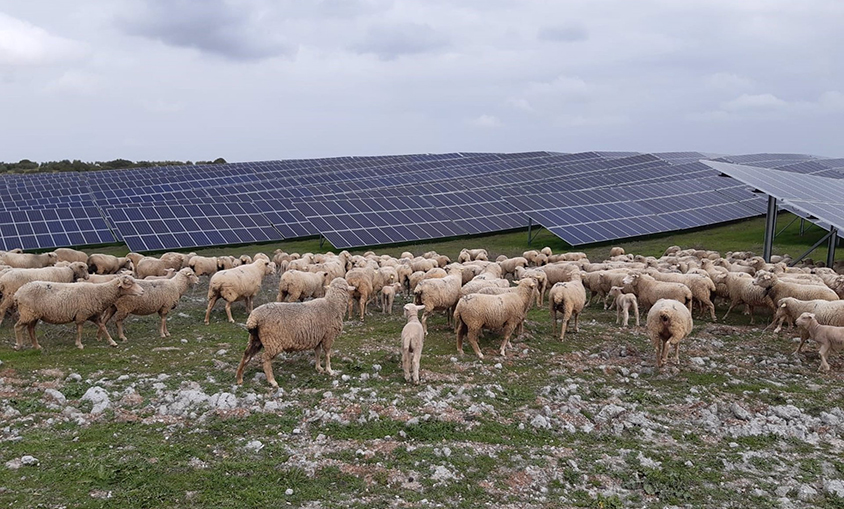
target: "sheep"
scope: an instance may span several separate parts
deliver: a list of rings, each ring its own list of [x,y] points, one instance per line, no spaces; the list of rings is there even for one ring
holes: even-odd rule
[[[457,261],[460,263],[475,260],[488,261],[488,252],[484,249],[472,249],[470,250],[465,248],[460,251]]]
[[[722,320],[726,319],[730,312],[736,305],[745,304],[746,313],[750,314],[750,323],[754,324],[754,316],[753,311],[755,307],[766,307],[775,312],[775,305],[768,294],[766,289],[753,284],[753,278],[746,274],[733,272],[726,272],[716,276],[716,285],[722,282],[726,285],[727,293],[730,300],[730,305]]]
[[[837,294],[832,290],[825,286],[806,285],[798,283],[791,283],[779,280],[778,276],[772,273],[763,271],[757,275],[752,284],[764,289],[773,302],[777,302],[784,297],[793,297],[802,300],[826,300],[830,301],[839,300]]]
[[[495,279],[475,278],[461,287],[460,292],[461,297],[478,292],[480,289],[492,286],[492,287],[509,288],[510,284],[507,280],[501,279]]]
[[[468,340],[479,359],[484,359],[478,344],[479,334],[483,328],[492,329],[503,329],[504,337],[499,352],[503,356],[512,334],[516,328],[524,319],[526,310],[536,286],[535,280],[525,279],[519,282],[519,292],[499,295],[491,295],[473,294],[462,297],[455,307],[453,316],[457,338],[457,346],[459,353],[463,355],[463,338],[468,335]]]
[[[624,293],[622,287],[618,286],[612,286],[608,295],[615,298],[613,304],[616,308],[617,312],[617,324],[621,324],[623,319],[623,327],[627,329],[629,318],[629,310],[632,308],[635,317],[636,327],[640,327],[638,303],[636,296],[631,293]]]
[[[508,258],[498,263],[502,270],[502,276],[505,277],[508,275],[514,275],[518,268],[525,268],[528,264],[528,260],[524,257],[515,257],[513,258]]]
[[[85,321],[91,321],[97,324],[99,331],[104,333],[110,346],[117,346],[109,334],[102,320],[102,314],[120,297],[126,295],[142,296],[145,291],[131,276],[125,275],[112,281],[101,284],[83,284],[36,281],[25,284],[15,293],[15,303],[19,312],[19,319],[15,325],[16,351],[23,346],[22,330],[27,328],[32,347],[41,349],[35,335],[35,327],[39,320],[54,324],[76,323],[77,329],[76,347],[80,349],[84,348],[81,341],[82,327]]]
[[[219,267],[219,261],[216,257],[193,256],[188,265],[194,272],[197,276],[212,275],[218,271]]]
[[[535,280],[537,284],[536,302],[537,306],[542,306],[544,302],[544,295],[547,288],[547,274],[543,271],[534,268],[528,269],[523,269],[521,268],[516,270],[516,278],[520,280],[528,277]]]
[[[424,328],[418,318],[418,312],[426,307],[409,303],[404,306],[404,316],[408,320],[402,330],[401,336],[402,342],[402,365],[404,373],[404,377],[407,382],[412,382],[417,385],[419,384],[419,375],[420,363],[425,334]]]
[[[85,279],[89,278],[87,264],[79,262],[74,262],[65,267],[47,267],[36,269],[11,269],[0,275],[0,312],[0,324],[2,324],[6,311],[14,305],[14,297],[17,291],[24,285],[30,282],[39,281],[71,283],[79,279]]]
[[[127,340],[123,328],[123,321],[130,314],[141,316],[157,313],[160,317],[160,325],[159,332],[161,339],[170,336],[167,326],[167,316],[171,309],[175,308],[181,297],[198,282],[198,278],[190,268],[184,268],[170,279],[160,280],[142,280],[137,282],[144,290],[143,295],[139,296],[128,295],[118,298],[115,302],[105,313],[102,322],[106,325],[112,317],[115,319],[118,336],[123,342]]]
[[[77,278],[75,282],[92,283],[104,283],[110,281],[119,277],[122,275],[133,275],[132,271],[125,270],[115,274],[88,274],[86,278]]]
[[[658,281],[649,275],[635,272],[625,277],[622,282],[626,291],[628,286],[637,297],[639,305],[644,309],[648,309],[655,304],[656,301],[662,299],[674,299],[688,306],[691,312],[692,296],[692,291],[684,284],[680,283],[666,282]]]
[[[134,271],[134,264],[128,257],[116,257],[111,255],[95,253],[89,256],[87,262],[90,273],[97,274],[113,274],[117,273],[121,270],[126,269]]]
[[[574,322],[574,332],[578,332],[578,318],[584,307],[586,302],[586,292],[581,280],[579,270],[574,270],[569,281],[556,283],[549,292],[549,300],[550,312],[552,320],[552,334],[556,334],[556,320],[558,311],[562,312],[562,317],[560,339],[563,342],[569,320],[573,318]]]
[[[413,270],[409,263],[399,263],[395,268],[397,272],[398,277],[397,281],[402,284],[402,290],[405,295],[409,295],[412,290],[413,290],[414,286],[411,286],[409,280],[414,271]]]
[[[53,252],[39,254],[25,253],[5,252],[0,257],[0,262],[14,268],[43,268],[55,265],[58,260],[57,254]]]
[[[165,274],[161,275],[153,275],[147,276],[142,279],[146,280],[157,280],[170,279],[176,274],[176,270],[168,267],[165,271]]]
[[[392,306],[397,292],[401,290],[401,284],[396,282],[385,286],[381,290],[380,301],[383,314],[392,314]]]
[[[346,273],[345,280],[356,289],[350,294],[348,305],[348,313],[350,320],[352,315],[355,300],[359,301],[360,319],[363,322],[368,302],[385,284],[393,281],[384,281],[381,275],[375,269],[368,268],[354,268]],[[387,278],[393,277],[392,274],[386,274]]]
[[[304,272],[296,270],[289,270],[282,274],[279,283],[278,295],[276,300],[280,302],[290,301],[288,302],[303,301],[307,298],[318,298],[324,296],[324,288],[327,282],[334,279],[327,279],[327,272],[323,271],[315,272]]]
[[[181,253],[171,252],[167,252],[160,257],[160,261],[165,267],[173,269],[174,271],[178,271],[188,266],[190,260],[196,253],[192,253],[187,255]]]
[[[232,256],[227,255],[217,257],[218,263],[218,270],[227,270],[241,266],[242,264],[239,258],[236,258]]]
[[[208,293],[208,303],[204,323],[209,324],[210,313],[216,302],[221,297],[226,300],[226,314],[230,323],[234,323],[231,311],[231,304],[238,300],[245,300],[247,311],[251,313],[253,309],[253,298],[259,291],[264,277],[275,273],[275,267],[273,263],[263,259],[259,259],[250,264],[216,272],[210,279]]]
[[[269,384],[275,389],[279,388],[273,374],[272,359],[281,352],[290,351],[315,350],[316,372],[334,374],[331,365],[331,349],[335,340],[342,331],[344,316],[350,294],[355,289],[342,278],[335,278],[329,285],[324,297],[301,303],[270,303],[260,306],[250,313],[246,323],[249,334],[249,341],[237,370],[236,383],[242,386],[244,367],[263,348],[262,361],[263,369]],[[321,364],[321,352],[325,352],[325,370]]]
[[[166,262],[160,259],[152,257],[145,257],[135,264],[135,270],[137,278],[142,279],[148,276],[162,276],[166,274],[169,266]]]
[[[659,281],[670,282],[676,282],[685,284],[692,291],[693,300],[699,303],[701,310],[701,314],[705,313],[704,308],[708,309],[713,322],[717,321],[715,311],[715,307],[711,300],[711,295],[715,292],[716,288],[715,284],[709,276],[704,276],[696,274],[678,274],[661,272],[655,269],[649,269],[645,272]]]
[[[431,313],[437,310],[445,310],[447,314],[447,321],[450,326],[455,305],[461,296],[462,280],[462,272],[459,268],[453,267],[449,275],[443,278],[433,279],[427,279],[420,281],[414,289],[415,301],[416,305],[423,305],[425,310],[420,320],[427,335],[427,320]]]
[[[672,299],[659,299],[653,305],[647,315],[646,327],[655,350],[657,368],[661,368],[666,362],[670,347],[674,345],[674,352],[675,362],[679,363],[679,342],[692,331],[693,323],[691,313],[688,308],[676,300]]]
[[[519,292],[518,286],[514,287],[503,288],[499,287],[486,287],[481,289],[475,293],[486,295],[499,295],[509,293],[515,293]],[[528,303],[526,303],[525,314],[526,315],[532,305],[535,298],[537,298],[538,290],[534,289],[533,295]],[[518,325],[517,335],[523,334],[524,330],[524,320]]]
[[[625,252],[624,248],[616,246],[610,249],[610,257],[624,256]]]
[[[54,250],[57,256],[57,261],[80,262],[87,263],[88,258],[88,254],[84,253],[84,252],[68,248],[59,248]]]
[[[552,251],[550,247],[546,246],[547,247],[543,247],[539,252],[547,257],[549,257],[553,255]]]
[[[522,257],[528,261],[531,266],[537,266],[537,263],[535,261],[536,257],[541,253],[536,250],[530,250],[523,252]]]
[[[827,355],[830,350],[834,351],[841,351],[844,347],[844,327],[840,327],[827,325],[820,325],[813,313],[803,313],[796,319],[795,323],[806,330],[811,338],[820,345],[819,352],[821,359],[819,371],[824,372],[828,372],[830,367],[827,361]]]

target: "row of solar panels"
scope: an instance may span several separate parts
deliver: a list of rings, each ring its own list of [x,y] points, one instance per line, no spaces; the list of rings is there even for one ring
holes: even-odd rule
[[[762,214],[765,203],[738,181],[717,176],[718,172],[697,161],[701,159],[752,164],[791,172],[841,178],[844,161],[791,154],[760,154],[744,156],[715,157],[696,152],[651,154],[590,152],[573,154],[536,152],[515,154],[452,154],[343,158],[143,169],[137,170],[39,175],[9,175],[0,179],[0,242],[0,248],[38,249],[108,243],[123,239],[133,251],[151,251],[281,240],[323,234],[335,247],[346,248],[501,231],[539,224],[574,245],[707,225]]]

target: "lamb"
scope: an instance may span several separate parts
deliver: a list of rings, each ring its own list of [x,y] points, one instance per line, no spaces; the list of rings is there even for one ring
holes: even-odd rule
[[[428,279],[420,281],[414,289],[415,301],[416,305],[423,305],[425,310],[420,320],[427,335],[427,319],[430,314],[438,310],[445,310],[447,313],[447,320],[449,325],[456,305],[461,295],[462,272],[459,268],[453,267],[449,275],[443,278],[433,279]]]
[[[516,327],[525,319],[525,311],[529,305],[532,294],[536,287],[536,283],[531,279],[525,279],[519,282],[519,292],[500,295],[492,295],[472,294],[461,298],[456,305],[453,316],[457,338],[457,346],[459,353],[463,355],[463,338],[468,335],[468,340],[479,359],[484,359],[478,344],[478,338],[482,329],[503,329],[504,337],[499,352],[503,356],[512,334]]]
[[[253,309],[253,299],[260,289],[264,277],[275,273],[275,264],[264,259],[259,259],[250,264],[216,272],[210,279],[209,283],[208,298],[209,302],[207,308],[204,323],[209,324],[210,313],[217,300],[221,297],[226,300],[226,314],[230,323],[234,323],[231,311],[231,304],[238,300],[245,300],[247,311],[251,313]]]
[[[766,307],[774,311],[775,305],[768,294],[766,289],[753,284],[753,278],[746,274],[731,272],[726,272],[716,276],[716,285],[722,282],[726,285],[727,291],[730,301],[730,305],[722,320],[726,319],[730,312],[736,305],[745,304],[746,312],[750,314],[750,323],[754,324],[754,316],[753,311],[755,307]]]
[[[562,312],[562,317],[560,339],[563,342],[566,331],[568,322],[573,318],[574,322],[574,332],[578,332],[578,318],[584,307],[586,302],[586,292],[581,280],[579,270],[573,270],[570,281],[556,283],[549,292],[549,303],[552,322],[552,334],[556,334],[556,327],[557,311]]]
[[[774,333],[778,333],[781,329],[782,323],[787,322],[793,324],[798,316],[805,312],[810,312],[814,314],[821,325],[844,326],[844,301],[840,300],[835,301],[817,300],[804,301],[788,297],[780,299],[774,318],[770,325],[777,324]],[[793,354],[798,354],[808,338],[808,334],[805,330],[801,332],[801,340]]]
[[[217,257],[194,256],[190,260],[188,265],[194,272],[197,276],[212,275],[220,269]]]
[[[54,250],[54,253],[56,253],[58,262],[64,261],[69,262],[80,262],[87,263],[88,258],[88,254],[84,253],[84,252],[68,248],[59,248]]]
[[[42,268],[54,265],[58,262],[58,257],[56,253],[52,252],[39,254],[25,253],[5,252],[0,257],[0,262],[14,268]]]
[[[424,343],[425,332],[423,327],[418,318],[418,311],[424,309],[424,306],[411,304],[404,305],[404,315],[407,321],[401,333],[402,343],[402,365],[404,373],[404,377],[407,382],[413,381],[414,384],[419,385],[419,373],[421,356]]]
[[[370,268],[354,268],[347,272],[345,278],[349,285],[355,288],[350,295],[348,306],[348,315],[351,320],[355,300],[359,301],[360,319],[363,322],[368,302],[372,296],[376,295],[376,280],[378,277],[376,271]]]
[[[553,255],[552,251],[550,247],[546,246],[547,247],[543,247],[539,252],[547,257],[549,257]]]
[[[679,342],[692,331],[693,325],[691,313],[688,308],[676,300],[672,299],[659,299],[652,306],[647,316],[646,328],[655,350],[657,368],[661,368],[666,362],[670,346],[674,347],[675,362],[679,363]]]
[[[752,284],[759,287],[763,288],[773,302],[777,302],[784,297],[793,297],[802,300],[826,300],[830,301],[839,300],[838,295],[831,289],[825,286],[808,285],[797,283],[793,283],[782,281],[773,273],[762,271],[757,275]]]
[[[61,324],[75,322],[77,327],[76,347],[80,349],[84,348],[81,341],[82,327],[85,321],[91,321],[97,324],[100,332],[104,333],[110,346],[117,346],[109,334],[102,320],[102,313],[113,305],[118,298],[125,295],[143,296],[144,289],[130,276],[126,275],[109,282],[101,284],[60,283],[39,281],[30,282],[21,287],[15,295],[15,303],[19,311],[20,318],[15,325],[16,350],[21,348],[23,343],[22,330],[27,328],[32,347],[42,349],[37,341],[34,330],[39,320],[54,324]]]
[[[401,284],[396,282],[385,286],[381,290],[380,302],[381,302],[382,313],[387,314],[392,314],[392,307],[396,295],[401,289]]]
[[[488,252],[484,249],[462,249],[459,254],[457,261],[460,263],[475,260],[488,261]]]
[[[342,278],[335,278],[329,285],[325,297],[319,298],[303,303],[270,303],[257,307],[249,316],[246,323],[249,334],[249,341],[237,370],[236,381],[239,386],[243,383],[243,372],[247,363],[263,348],[262,361],[263,369],[269,383],[275,389],[279,388],[273,374],[272,359],[281,352],[315,350],[316,372],[334,375],[330,362],[332,345],[342,331],[344,316],[350,294],[354,289]],[[321,364],[321,352],[325,352],[325,370]]]
[[[74,262],[65,267],[47,267],[36,269],[11,269],[0,275],[0,312],[0,324],[2,324],[5,314],[14,304],[14,296],[21,287],[30,282],[39,281],[71,283],[79,279],[88,279],[88,269],[86,263]]]
[[[844,327],[840,327],[827,325],[820,325],[813,313],[803,313],[797,319],[795,323],[806,330],[811,338],[820,345],[819,352],[821,359],[819,371],[828,372],[830,367],[827,361],[827,355],[830,350],[834,351],[841,351],[844,347]]]
[[[327,277],[327,272],[323,271],[315,272],[304,272],[296,270],[290,270],[282,274],[279,283],[279,289],[276,301],[283,302],[288,301],[290,302],[303,301],[307,298],[318,298],[324,296],[324,288],[328,281]]]
[[[624,293],[622,287],[618,286],[613,286],[608,294],[609,296],[614,298],[614,305],[617,311],[617,324],[621,324],[623,319],[623,327],[627,329],[629,318],[629,310],[632,308],[635,317],[636,327],[640,327],[638,302],[636,296],[631,293]]]
[[[131,260],[126,257],[116,257],[111,255],[95,253],[89,256],[87,262],[90,273],[97,274],[114,274],[124,269],[134,271],[134,266]]]
[[[692,292],[685,284],[679,283],[658,281],[649,275],[635,272],[622,279],[626,291],[628,284],[633,294],[634,293],[637,297],[639,305],[644,309],[648,309],[660,299],[674,299],[688,306],[691,312],[692,296]]]
[[[157,313],[160,317],[160,324],[159,333],[161,338],[170,337],[167,327],[167,316],[171,309],[175,308],[181,297],[198,282],[198,278],[189,267],[177,272],[171,279],[157,280],[142,280],[137,282],[143,290],[143,295],[138,296],[128,295],[118,298],[112,306],[106,311],[102,321],[106,325],[112,317],[115,319],[118,336],[123,341],[127,340],[123,328],[123,321],[130,314],[141,316]]]

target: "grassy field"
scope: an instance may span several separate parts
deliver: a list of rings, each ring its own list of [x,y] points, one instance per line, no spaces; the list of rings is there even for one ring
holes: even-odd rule
[[[444,316],[432,317],[422,361],[422,384],[405,384],[400,371],[399,333],[404,322],[398,312],[385,316],[372,307],[364,322],[349,320],[334,348],[335,377],[315,373],[311,352],[281,355],[274,364],[281,391],[271,392],[257,363],[248,366],[243,387],[234,386],[234,374],[247,338],[243,305],[234,305],[235,324],[227,324],[221,303],[213,312],[210,326],[203,325],[207,282],[201,281],[170,315],[171,338],[157,338],[157,316],[127,319],[127,341],[114,349],[94,340],[94,329],[86,325],[83,351],[73,348],[74,327],[40,324],[36,330],[45,351],[12,351],[13,332],[8,319],[0,329],[6,340],[0,351],[0,505],[13,507],[615,507],[844,507],[842,360],[833,355],[830,374],[817,374],[819,358],[812,344],[802,356],[792,356],[794,331],[776,336],[748,323],[748,317],[735,312],[725,323],[696,320],[693,334],[681,345],[680,364],[654,371],[653,353],[643,329],[618,329],[613,313],[592,305],[580,319],[580,332],[568,334],[565,343],[553,338],[547,309],[532,309],[523,334],[503,358],[496,353],[501,336],[487,331],[481,343],[486,359],[459,355]],[[761,250],[762,219],[619,244],[632,253],[659,255],[669,245],[727,250]],[[437,251],[454,257],[461,247],[485,247],[493,254],[519,254],[527,248],[526,232],[376,250],[380,253]],[[800,237],[796,223],[775,240],[775,252],[801,253],[823,234],[817,228]],[[269,251],[278,247],[302,252],[319,250],[317,241],[202,251],[206,254]],[[257,305],[274,299],[278,276],[267,279]],[[533,246],[567,249],[557,238],[543,232]],[[105,394],[109,403],[101,412],[85,395]],[[592,260],[607,256],[609,245],[587,249]]]

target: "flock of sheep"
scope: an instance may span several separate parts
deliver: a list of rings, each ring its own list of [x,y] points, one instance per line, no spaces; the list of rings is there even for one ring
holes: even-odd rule
[[[418,257],[406,251],[398,258],[372,253],[289,254],[278,250],[270,257],[260,252],[253,257],[204,257],[193,254],[167,253],[158,258],[131,253],[124,258],[65,249],[43,254],[0,251],[0,324],[7,312],[17,311],[15,350],[23,346],[23,329],[27,330],[32,347],[39,348],[34,329],[39,320],[54,324],[75,323],[77,327],[76,347],[82,348],[82,325],[89,320],[98,326],[97,338],[105,337],[110,345],[116,346],[106,327],[113,318],[119,338],[126,341],[122,322],[130,315],[160,314],[159,336],[168,337],[166,316],[201,276],[209,276],[206,325],[217,300],[224,299],[228,321],[232,323],[231,304],[243,300],[247,306],[249,341],[237,370],[237,384],[242,384],[245,366],[259,353],[269,385],[277,388],[271,360],[282,351],[314,350],[317,371],[331,373],[331,349],[346,319],[351,319],[357,305],[360,321],[365,320],[368,303],[378,301],[383,313],[391,313],[397,293],[414,300],[403,307],[407,323],[401,333],[404,378],[418,384],[420,359],[430,315],[442,311],[455,332],[458,351],[462,354],[466,339],[479,359],[484,359],[477,340],[483,329],[501,331],[503,338],[498,353],[504,356],[513,332],[522,331],[528,310],[547,301],[554,336],[560,314],[560,340],[564,340],[569,325],[577,333],[579,313],[592,302],[616,308],[617,322],[627,328],[631,311],[639,327],[639,311],[647,311],[646,329],[654,347],[657,367],[663,366],[673,346],[675,361],[679,362],[679,343],[692,331],[692,310],[715,322],[716,299],[729,304],[724,319],[739,304],[752,316],[760,308],[770,309],[778,333],[784,324],[800,326],[803,335],[797,353],[809,337],[820,345],[821,371],[829,370],[827,354],[844,347],[844,277],[831,267],[789,267],[785,258],[768,263],[753,254],[687,250],[672,245],[661,258],[627,255],[622,248],[612,248],[609,259],[592,264],[583,253],[553,254],[548,247],[511,258],[501,256],[492,261],[485,249],[462,249],[456,261],[432,251]],[[253,301],[267,276],[281,271],[277,300],[253,309]]]

